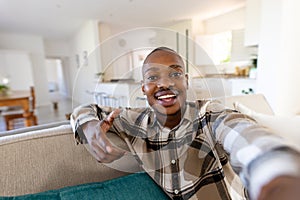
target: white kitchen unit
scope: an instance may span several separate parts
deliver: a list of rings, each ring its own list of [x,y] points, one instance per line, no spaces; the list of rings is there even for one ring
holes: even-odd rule
[[[244,42],[245,46],[255,46],[259,44],[260,25],[261,19],[261,0],[247,0],[246,3],[246,13],[245,32],[245,38]]]

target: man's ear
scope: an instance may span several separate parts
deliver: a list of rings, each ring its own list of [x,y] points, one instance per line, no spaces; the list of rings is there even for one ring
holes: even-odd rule
[[[143,94],[145,94],[144,83],[143,79],[142,81],[141,79],[141,87]]]

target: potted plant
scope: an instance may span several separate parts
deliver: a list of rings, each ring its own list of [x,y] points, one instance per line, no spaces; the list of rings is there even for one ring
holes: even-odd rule
[[[0,95],[4,96],[8,94],[9,88],[7,85],[1,84],[0,85]]]
[[[104,82],[104,74],[106,73],[102,72],[98,72],[97,74],[96,72],[96,76],[97,76],[99,81],[102,82]]]
[[[257,64],[257,56],[256,54],[252,54],[252,58],[251,59],[252,63],[252,67],[250,68],[249,77],[252,78],[256,78]]]

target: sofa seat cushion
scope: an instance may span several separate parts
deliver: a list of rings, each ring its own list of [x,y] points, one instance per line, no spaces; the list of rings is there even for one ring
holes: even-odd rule
[[[0,197],[0,200],[23,200],[27,199],[42,200],[70,200],[70,199],[74,200],[78,199],[83,200],[91,199],[89,200],[99,199],[103,200],[120,199],[143,199],[147,200],[154,199],[169,199],[167,195],[163,191],[145,172],[141,172],[106,181],[102,182],[83,184],[80,185],[67,187],[55,190],[51,190],[44,192],[33,194],[29,194],[20,196],[10,197]]]

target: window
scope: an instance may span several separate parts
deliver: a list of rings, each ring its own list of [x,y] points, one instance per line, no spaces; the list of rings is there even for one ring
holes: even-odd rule
[[[208,55],[216,65],[223,63],[230,62],[231,58],[232,35],[232,31],[225,31],[227,32],[223,32],[211,35],[202,35],[197,37],[197,43],[205,50]]]
[[[216,34],[213,37],[213,44],[212,58],[215,64],[219,64],[229,62],[231,57],[231,49],[232,39],[232,35],[231,31],[226,31],[228,32],[224,32]]]

